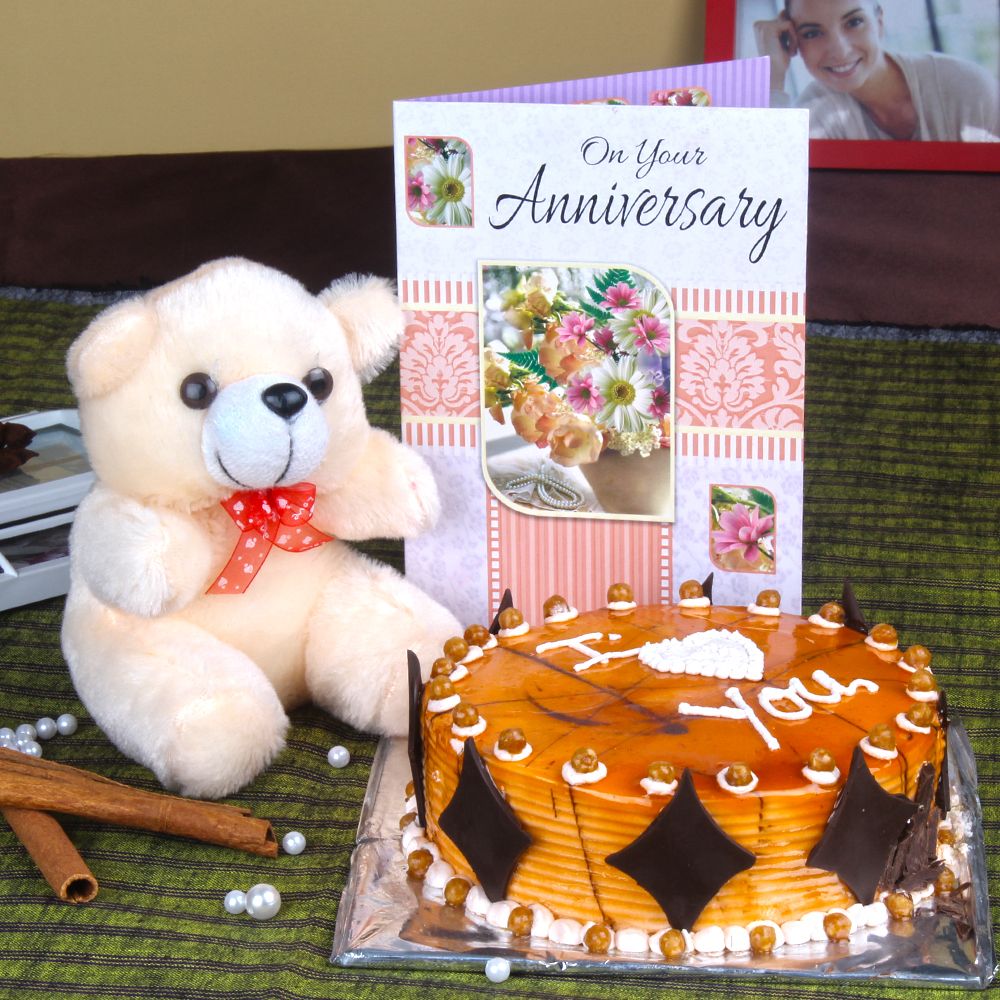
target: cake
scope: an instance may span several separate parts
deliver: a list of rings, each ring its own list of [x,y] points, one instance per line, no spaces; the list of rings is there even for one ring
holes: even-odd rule
[[[557,594],[546,602],[540,625],[531,625],[516,607],[501,609],[490,631],[476,625],[448,642],[425,685],[411,662],[411,797],[400,827],[409,873],[425,882],[424,892],[502,929],[592,951],[683,952],[762,951],[788,943],[842,938],[857,929],[912,914],[913,898],[957,888],[954,873],[935,860],[939,822],[947,812],[946,709],[922,645],[902,650],[891,625],[867,626],[850,591],[807,618],[783,612],[776,591],[765,591],[748,607],[713,606],[710,580],[686,582],[675,605],[638,607],[624,583],[610,587],[608,607],[580,614]]]

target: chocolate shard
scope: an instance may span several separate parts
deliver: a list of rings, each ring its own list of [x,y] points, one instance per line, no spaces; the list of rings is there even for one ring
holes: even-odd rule
[[[702,583],[703,595],[709,598],[710,603],[713,599],[714,570],[707,577]]]
[[[846,615],[845,626],[868,635],[869,627],[859,604],[854,594],[853,588],[849,580],[845,578],[840,602],[845,610]]]
[[[523,828],[512,809],[500,793],[478,751],[474,739],[470,736],[465,740],[460,777],[455,793],[440,817],[440,826],[468,861],[488,898],[494,903],[505,898],[507,885],[519,857],[531,842],[531,837]]]
[[[862,904],[870,904],[898,840],[919,807],[905,796],[891,794],[885,791],[871,773],[860,747],[856,746],[846,782],[837,799],[822,836],[807,858],[807,866],[834,872]]]
[[[407,650],[408,668],[409,712],[408,754],[417,807],[417,820],[420,825],[426,827],[425,793],[423,771],[423,760],[424,752],[422,730],[422,714],[423,686],[419,659],[412,650]]]
[[[893,849],[880,882],[881,886],[889,891],[896,888],[911,891],[921,890],[935,881],[943,864],[937,857],[937,832],[941,814],[933,803],[935,788],[935,767],[930,763],[924,763],[919,773],[914,798],[918,811],[906,828]]]
[[[730,838],[718,825],[700,801],[689,769],[685,769],[674,796],[638,838],[625,848],[606,857],[607,863],[629,875],[657,901],[673,928],[690,930],[705,907],[727,881],[754,864],[755,855]]]
[[[493,620],[489,628],[490,633],[495,636],[500,630],[499,617],[502,611],[514,606],[511,591],[508,587],[505,590]]]
[[[946,691],[939,691],[938,710],[939,720],[944,741],[943,755],[935,797],[935,803],[943,818],[947,815],[951,807],[950,790],[950,776],[948,756],[949,724],[949,717]]]

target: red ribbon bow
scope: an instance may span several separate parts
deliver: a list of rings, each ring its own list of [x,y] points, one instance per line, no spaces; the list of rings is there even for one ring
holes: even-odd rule
[[[227,564],[207,592],[211,594],[229,594],[242,593],[248,588],[267,557],[273,544],[288,552],[302,552],[330,541],[333,537],[308,526],[316,497],[316,487],[310,483],[301,483],[288,487],[278,487],[265,490],[239,491],[220,503],[243,533]]]

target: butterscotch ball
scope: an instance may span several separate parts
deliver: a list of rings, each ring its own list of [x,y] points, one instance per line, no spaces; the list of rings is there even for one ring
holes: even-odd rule
[[[574,752],[571,759],[571,765],[573,769],[579,773],[591,773],[597,770],[599,761],[597,754],[592,748],[581,748]]]
[[[870,731],[868,735],[868,741],[871,746],[883,750],[890,751],[896,748],[895,736],[891,726],[887,723],[877,723]]]
[[[608,952],[610,948],[612,939],[612,932],[605,924],[595,924],[588,928],[584,936],[583,943],[589,952],[597,954],[604,954]]]
[[[938,876],[935,882],[934,891],[936,895],[950,895],[958,889],[959,885],[957,877],[952,869],[945,865],[940,871]]]
[[[433,677],[428,683],[429,698],[436,701],[445,699],[454,695],[455,691],[454,686],[448,676],[441,676]]]
[[[840,603],[836,602],[828,602],[821,607],[818,613],[820,617],[832,623],[843,624],[846,622],[846,611]]]
[[[885,623],[881,623],[874,626],[870,631],[869,636],[873,642],[886,645],[895,645],[898,641],[898,635],[896,630],[892,625]]]
[[[452,907],[458,908],[463,907],[471,887],[470,882],[464,878],[457,876],[453,876],[446,884],[444,888],[444,899],[446,904]]]
[[[516,906],[510,913],[508,919],[508,929],[516,936],[527,936],[530,934],[534,919],[534,913],[528,906]]]
[[[488,643],[491,636],[490,632],[485,626],[478,624],[474,624],[466,628],[463,637],[468,644],[482,647]]]
[[[648,768],[648,777],[653,780],[667,784],[673,782],[676,778],[676,769],[671,763],[664,761],[653,761]]]
[[[405,787],[405,797],[409,798],[413,796],[415,792],[415,786],[412,780],[407,783]]]
[[[523,624],[524,620],[522,613],[517,608],[508,608],[499,613],[499,624],[501,629],[506,630],[516,628]]]
[[[633,591],[630,585],[626,583],[620,582],[612,584],[608,589],[607,596],[608,603],[631,602],[634,600]]]
[[[828,939],[832,941],[843,941],[849,938],[851,931],[851,922],[849,917],[844,913],[833,912],[826,915],[823,921],[823,927]]]
[[[750,768],[747,764],[740,762],[735,762],[728,767],[725,772],[725,778],[728,783],[733,786],[744,786],[749,784],[753,781],[753,776]]]
[[[908,920],[912,919],[914,911],[914,906],[913,901],[909,893],[902,891],[898,891],[890,894],[886,897],[885,902],[886,907],[891,917],[897,920]]]
[[[419,848],[410,852],[407,858],[407,873],[409,877],[418,880],[423,880],[429,867],[433,862],[433,856],[430,851],[424,848]]]
[[[500,749],[512,755],[515,755],[523,751],[528,742],[522,729],[513,726],[512,728],[504,729],[500,734],[497,742]]]
[[[417,818],[417,814],[414,812],[407,812],[400,817],[399,824],[399,829],[402,830],[408,826]]]
[[[469,654],[469,644],[462,636],[455,636],[449,638],[444,644],[443,650],[445,655],[457,663]]]
[[[702,598],[704,596],[704,592],[702,584],[695,580],[687,580],[681,583],[679,590],[680,599],[687,600]]]
[[[938,842],[945,845],[954,845],[957,839],[953,830],[946,827],[942,827],[938,829],[937,838]]]
[[[937,690],[937,684],[935,676],[930,670],[924,669],[918,669],[910,676],[907,687],[910,690],[918,692],[928,692]]]
[[[757,596],[755,603],[758,607],[771,608],[780,608],[780,592],[771,588],[760,592]]]
[[[810,754],[807,763],[809,769],[819,772],[831,772],[835,770],[836,764],[834,757],[826,748],[815,748]]]
[[[453,660],[446,656],[440,657],[434,660],[431,667],[431,677],[448,676],[455,670],[456,665]]]
[[[925,646],[921,645],[911,645],[903,654],[902,660],[909,666],[918,669],[929,667],[932,659],[931,651]]]
[[[932,725],[936,716],[936,710],[933,704],[925,702],[919,702],[910,707],[906,713],[906,717],[912,724],[922,727],[927,727]]]
[[[770,954],[776,945],[777,938],[775,929],[769,925],[758,925],[749,932],[751,949],[754,954],[761,955]]]
[[[566,599],[560,595],[554,594],[545,600],[543,607],[544,616],[548,617],[559,614],[563,614],[569,611],[570,607]]]
[[[681,932],[676,929],[669,929],[660,936],[659,943],[659,947],[662,955],[668,959],[674,959],[679,957],[685,952],[685,940]]]
[[[474,726],[479,720],[479,714],[477,708],[473,705],[467,702],[460,702],[453,710],[452,717],[454,725],[463,728]]]

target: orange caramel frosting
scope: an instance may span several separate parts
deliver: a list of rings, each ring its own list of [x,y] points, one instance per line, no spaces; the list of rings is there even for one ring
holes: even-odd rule
[[[531,841],[514,865],[504,897],[524,905],[541,904],[559,918],[654,932],[668,926],[663,908],[633,878],[606,860],[635,842],[678,792],[677,778],[689,770],[700,803],[725,834],[753,856],[752,865],[727,880],[706,904],[691,929],[787,920],[856,903],[855,896],[834,872],[808,867],[807,858],[822,836],[858,746],[873,777],[886,792],[913,797],[920,767],[928,761],[939,774],[945,741],[935,713],[931,726],[900,726],[914,705],[913,672],[900,664],[901,651],[878,649],[850,626],[832,629],[792,614],[762,615],[738,607],[649,606],[626,611],[599,610],[504,637],[468,665],[468,675],[453,684],[462,704],[475,706],[483,728],[473,737],[481,761]],[[463,742],[455,737],[453,713],[425,689],[422,720],[426,837],[458,876],[477,882],[475,871],[438,822],[457,791],[463,760]],[[519,730],[530,753],[507,754],[498,744],[501,732]]]

